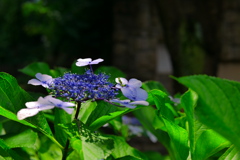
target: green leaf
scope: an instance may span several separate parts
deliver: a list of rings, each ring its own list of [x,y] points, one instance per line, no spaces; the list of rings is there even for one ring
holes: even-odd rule
[[[82,137],[81,140],[75,138],[71,139],[71,144],[74,150],[76,150],[82,158],[83,159],[103,159],[107,158],[111,153],[113,141],[111,140],[106,140],[103,142],[98,142],[96,143],[84,141],[86,140]]]
[[[76,66],[76,60],[73,64],[72,62],[71,69],[71,71],[72,73],[83,74],[85,73],[86,69],[88,69],[88,67],[84,67],[86,66],[82,67]]]
[[[64,131],[69,135],[70,139],[70,143],[72,147],[78,154],[81,158],[82,159],[101,159],[106,158],[111,154],[113,147],[113,140],[95,133],[90,130],[82,123],[81,125],[79,121],[73,121],[75,122],[68,124],[64,125],[60,125],[64,128]]]
[[[115,159],[124,157],[129,156],[128,159],[145,160],[147,159],[146,155],[145,155],[139,151],[132,147],[128,145],[124,138],[122,137],[120,137],[112,135],[108,135],[106,136],[114,140],[114,148],[112,154],[112,155]]]
[[[99,101],[97,104],[97,106],[90,116],[89,116],[86,124],[89,125],[93,123],[96,119],[100,118],[100,117],[108,114],[119,110],[117,107],[108,103],[103,101]]]
[[[187,117],[188,122],[189,136],[190,146],[191,158],[194,159],[198,160],[205,159],[216,153],[222,149],[228,147],[229,145],[229,141],[228,141],[212,130],[203,125],[195,119],[194,113],[194,109],[197,104],[198,96],[194,91],[190,90],[184,94],[181,99],[181,103],[183,107]]]
[[[150,90],[156,89],[160,90],[169,95],[168,91],[166,89],[160,82],[154,81],[147,81],[143,83],[142,88],[147,91],[152,91]]]
[[[188,135],[187,131],[183,128],[179,126],[170,120],[167,119],[163,117],[160,117],[164,123],[171,140],[173,145],[174,153],[176,159],[179,160],[183,160],[187,159],[189,153],[188,142]]]
[[[239,101],[240,93],[240,83],[204,75],[195,75],[197,76],[192,76],[177,78],[177,81],[181,83],[190,88],[197,93],[199,97],[197,106],[195,110],[197,115],[202,123],[213,129],[222,135],[229,140],[234,144],[240,149],[240,141],[239,137],[240,133],[240,127],[236,127],[240,125],[240,115],[237,113],[240,113]]]
[[[8,146],[7,145],[1,138],[0,140],[0,158],[12,160],[12,159],[23,160],[23,158],[14,151]]]
[[[221,157],[220,156],[218,160],[239,160],[240,158],[240,152],[233,144]]]
[[[50,75],[54,77],[58,77],[63,75],[65,73],[69,71],[68,69],[61,67],[55,67],[55,68],[50,70]]]
[[[173,153],[173,151],[171,147],[170,146],[170,138],[166,131],[158,130],[154,127],[159,127],[157,126],[158,124],[160,128],[161,127],[165,124],[161,121],[156,122],[156,118],[158,118],[159,119],[157,115],[156,114],[156,109],[153,109],[155,108],[148,106],[150,107],[143,107],[139,109],[134,111],[133,113],[138,120],[140,121],[144,128],[145,128],[150,131],[153,135],[155,135],[160,143],[164,145],[164,146],[168,151],[171,156]]]
[[[120,77],[126,77],[126,76],[123,72],[118,69],[114,67],[106,66],[102,66],[98,68],[95,70],[95,73],[107,73],[105,74],[110,75],[109,81],[112,83],[116,83],[115,80],[115,78]]]
[[[67,112],[62,109],[56,108],[54,108],[54,116],[55,114],[54,123],[54,127],[56,140],[63,146],[65,146],[68,136],[67,135],[63,130],[61,126],[58,125],[70,123],[71,121],[71,117],[72,115],[67,113]]]
[[[9,137],[5,139],[4,140],[7,145],[11,148],[27,147],[30,148],[36,148],[36,142],[38,137],[36,132],[34,132],[31,130],[26,130],[26,131],[19,133],[16,135]]]
[[[92,100],[89,100],[83,103],[81,103],[81,108],[79,113],[78,120],[79,118],[81,122],[86,123],[89,117],[95,109],[97,105],[97,104],[96,102],[92,102]]]
[[[47,136],[56,143],[58,144],[58,143],[53,136],[50,128],[44,116],[41,112],[37,115],[33,117],[28,118],[24,120],[18,120],[16,116],[16,114],[20,109],[25,108],[25,103],[31,101],[33,101],[32,97],[19,86],[15,78],[10,75],[6,73],[1,72],[0,75],[0,111],[1,109],[0,115],[23,124],[37,129]]]
[[[181,103],[184,109],[184,111],[186,114],[187,119],[188,123],[189,135],[190,147],[191,153],[194,153],[195,149],[195,144],[196,140],[195,133],[195,125],[194,121],[195,121],[194,113],[194,109],[197,103],[197,101],[198,97],[196,93],[190,90],[189,89],[181,98]]]
[[[194,158],[197,160],[207,159],[207,158],[216,153],[224,148],[228,147],[231,144],[226,139],[222,137],[217,133],[212,130],[205,130],[205,131],[201,133],[201,134],[198,138],[196,142],[196,148],[194,154]]]
[[[100,102],[88,120],[87,124],[89,125],[92,130],[95,130],[99,128],[110,121],[116,118],[125,114],[139,109],[140,108],[144,107],[140,105],[134,109],[125,108],[121,108],[121,109],[117,107],[106,102]]]
[[[34,62],[27,66],[22,69],[19,69],[19,71],[27,75],[35,77],[36,74],[39,73],[46,74],[50,75],[51,73],[50,74],[50,69],[49,65],[43,62]]]

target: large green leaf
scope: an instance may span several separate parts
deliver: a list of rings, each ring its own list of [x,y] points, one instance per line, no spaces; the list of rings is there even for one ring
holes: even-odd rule
[[[79,121],[73,121],[75,122],[69,124],[63,125],[61,125],[64,130],[69,136],[72,148],[76,151],[81,158],[82,159],[101,159],[106,158],[112,153],[113,145],[113,140],[109,138],[102,136],[91,131],[85,126],[87,125],[82,124],[81,125]]]
[[[194,113],[194,108],[197,104],[197,101],[198,97],[196,93],[190,90],[183,95],[181,99],[181,103],[183,107],[187,117],[189,134],[190,147],[191,157],[193,159],[200,160],[205,159],[216,153],[224,148],[228,147],[229,145],[229,141],[228,141],[224,138],[215,132],[196,120]]]
[[[65,146],[68,136],[67,135],[62,129],[63,128],[58,125],[70,123],[71,121],[71,117],[72,115],[67,113],[65,110],[57,108],[55,108],[54,111],[55,118],[54,119],[54,127],[56,140],[63,146]]]
[[[86,123],[89,117],[96,107],[97,106],[97,102],[92,102],[92,100],[89,100],[83,103],[81,103],[81,106],[79,114],[78,119],[80,119],[81,122]]]
[[[147,81],[143,83],[142,88],[147,91],[152,91],[150,90],[156,89],[160,90],[166,93],[167,94],[169,94],[167,90],[160,82],[154,81]]]
[[[33,77],[38,73],[46,74],[50,75],[51,73],[50,74],[50,69],[49,65],[43,62],[36,62],[32,63],[22,69],[20,69],[18,70],[25,74],[30,76],[34,76]]]
[[[1,139],[0,140],[0,159],[10,160],[14,159],[15,160],[15,159],[19,160],[23,160],[23,158],[14,151]]]
[[[112,154],[115,159],[126,157],[128,156],[127,160],[128,159],[139,160],[145,160],[147,159],[146,155],[145,155],[139,151],[132,147],[128,145],[124,138],[122,137],[111,135],[106,136],[114,140],[114,148]]]
[[[7,118],[18,122],[31,127],[36,128],[56,143],[61,146],[55,139],[53,136],[52,132],[44,116],[41,112],[37,115],[33,117],[28,118],[24,120],[18,120],[16,116],[16,114],[20,109],[25,108],[25,103],[29,101],[33,101],[33,98],[19,86],[15,78],[10,75],[6,73],[1,72],[0,75],[0,111],[1,109],[0,115],[1,115]]]
[[[240,151],[233,145],[217,160],[239,160],[240,158]]]
[[[27,147],[30,148],[36,148],[36,142],[38,137],[36,132],[34,132],[31,130],[26,130],[26,131],[19,133],[16,135],[14,135],[4,139],[5,143],[11,148]]]
[[[240,141],[239,137],[240,133],[240,128],[238,127],[240,124],[240,109],[239,105],[240,89],[240,83],[236,82],[208,76],[204,75],[196,75],[192,76],[177,78],[177,81],[181,83],[190,88],[197,93],[199,97],[197,106],[195,110],[198,117],[201,122],[206,125],[213,129],[222,135],[236,145],[240,150]]]

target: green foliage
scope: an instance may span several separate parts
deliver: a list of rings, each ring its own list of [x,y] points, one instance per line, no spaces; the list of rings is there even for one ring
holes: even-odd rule
[[[0,73],[0,94],[1,98],[0,103],[0,115],[12,120],[16,121],[20,123],[28,126],[37,129],[48,137],[52,140],[58,143],[53,136],[52,132],[45,118],[42,113],[41,113],[34,117],[32,117],[26,120],[18,120],[16,116],[17,111],[24,107],[25,102],[31,101],[33,100],[29,94],[19,87],[15,78],[5,73]]]
[[[181,83],[190,88],[198,94],[198,98],[197,107],[195,108],[196,114],[201,122],[209,127],[213,129],[236,145],[236,147],[240,148],[240,139],[238,138],[240,133],[240,129],[235,126],[239,126],[240,121],[239,120],[239,115],[236,113],[240,112],[239,104],[238,102],[240,94],[240,83],[236,82],[208,76],[201,75],[197,76],[193,76],[178,78],[177,80]]]
[[[80,108],[79,115],[77,112],[72,115],[68,114],[63,110],[56,108],[51,112],[44,113],[43,110],[36,116],[22,120],[18,120],[16,114],[19,110],[25,107],[25,103],[34,100],[30,95],[19,86],[15,78],[6,73],[0,73],[0,116],[0,155],[0,159],[69,159],[104,159],[111,160],[115,159],[152,160],[164,159],[181,160],[191,159],[193,160],[216,159],[223,160],[234,159],[238,159],[240,146],[239,136],[240,132],[239,127],[239,110],[240,83],[204,75],[198,75],[185,77],[175,78],[176,80],[190,89],[180,96],[180,102],[176,101],[170,96],[168,92],[159,82],[151,81],[143,83],[143,87],[148,93],[148,98],[149,106],[138,106],[134,109],[125,108],[114,105],[107,100],[103,101],[93,100],[93,99],[80,102],[76,102]],[[167,156],[151,151],[142,152],[130,146],[126,140],[131,139],[130,128],[130,124],[125,124],[121,117],[130,113],[137,118],[145,132],[140,134],[150,133],[167,149]],[[54,77],[60,76],[65,72],[70,72],[70,70],[59,67],[52,69],[45,63],[32,63],[20,71],[32,77],[39,72],[50,75]],[[111,76],[111,81],[114,83],[116,77],[123,77],[126,75],[114,67],[101,67],[96,70],[96,73],[105,72]],[[84,68],[80,69],[73,66],[72,65],[71,72],[84,73]],[[109,124],[107,128],[102,126]]]

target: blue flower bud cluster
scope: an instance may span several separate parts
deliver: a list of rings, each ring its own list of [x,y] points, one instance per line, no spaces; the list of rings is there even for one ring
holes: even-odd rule
[[[65,98],[69,100],[78,101],[82,101],[90,99],[97,100],[107,100],[116,98],[118,89],[114,87],[114,84],[110,83],[108,79],[109,79],[109,76],[103,73],[95,74],[90,70],[88,70],[85,72],[86,73],[81,75],[72,73],[66,73],[61,77],[55,78],[49,88],[51,91],[52,89],[52,94],[56,97],[61,97]]]

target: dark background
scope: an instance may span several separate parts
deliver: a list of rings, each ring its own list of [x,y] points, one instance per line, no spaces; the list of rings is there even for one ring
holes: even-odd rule
[[[164,44],[166,47],[171,60],[172,70],[171,74],[178,77],[180,76],[196,74],[205,74],[218,76],[219,66],[220,63],[230,63],[239,64],[240,60],[240,3],[236,0],[170,0],[166,1],[158,0],[16,0],[0,0],[0,71],[8,72],[19,79],[20,83],[26,83],[25,76],[17,70],[33,62],[41,61],[47,63],[52,67],[56,66],[69,67],[77,58],[102,58],[105,60],[103,65],[113,65],[121,69],[130,77],[134,77],[144,80],[162,80],[158,78],[156,49],[159,44]],[[179,85],[174,83],[172,89],[176,92],[184,90]]]

